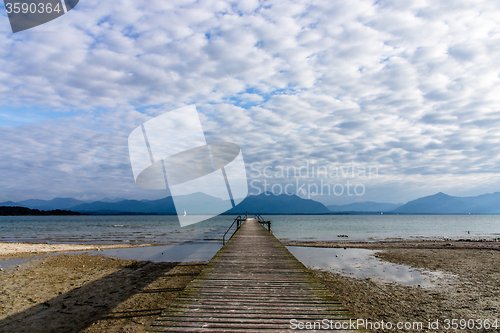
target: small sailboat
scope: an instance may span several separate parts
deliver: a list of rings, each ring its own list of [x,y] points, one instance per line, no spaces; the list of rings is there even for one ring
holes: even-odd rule
[[[184,210],[184,216],[186,216],[186,210]]]

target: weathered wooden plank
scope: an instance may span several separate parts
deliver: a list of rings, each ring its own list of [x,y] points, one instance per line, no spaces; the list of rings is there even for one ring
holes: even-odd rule
[[[264,297],[260,297],[256,299],[254,297],[240,298],[229,298],[212,296],[210,300],[202,297],[181,297],[178,299],[180,304],[185,301],[191,300],[200,304],[204,304],[208,302],[215,304],[227,302],[236,303],[261,304],[269,304],[269,302],[273,302],[273,305],[280,304],[285,306],[289,305],[302,304],[319,304],[338,305],[342,304],[338,302],[323,302],[317,299],[307,300],[285,299]]]
[[[161,329],[165,328],[174,327],[186,327],[199,328],[201,327],[205,329],[216,328],[234,329],[243,328],[252,328],[256,330],[265,329],[272,329],[279,330],[284,328],[282,327],[286,327],[290,328],[290,321],[280,323],[258,322],[208,322],[196,322],[184,321],[181,323],[174,322],[169,326],[155,326]],[[321,325],[318,322],[317,326],[321,329]]]
[[[253,311],[267,311],[277,307],[274,305],[255,305],[257,306],[249,305],[236,305],[229,303],[225,305],[216,305],[208,304],[210,305],[202,304],[172,304],[172,306],[175,306],[179,309],[185,309],[191,311],[219,310],[220,311],[229,311],[237,307],[244,310]],[[280,308],[283,313],[290,311],[299,311],[303,310],[316,311],[320,311],[325,314],[333,307],[329,305],[320,306],[322,305],[310,306],[312,305],[298,305],[296,306],[281,306]]]
[[[250,328],[210,328],[200,327],[202,328],[194,327],[188,327],[173,326],[169,327],[162,327],[157,330],[149,332],[156,333],[162,332],[193,333],[204,333],[208,332],[213,333],[244,333],[267,332],[274,333],[278,332],[285,333],[297,333],[297,330],[287,329],[279,329],[277,330],[273,328],[269,329],[261,328],[262,329]],[[331,331],[325,330],[301,330],[307,332],[329,332]],[[352,332],[352,330],[335,330],[334,332],[338,333],[345,332]]]
[[[235,235],[214,257],[200,274],[153,324],[150,328],[150,332],[236,332],[240,333],[251,332],[297,332],[291,329],[291,320],[306,322],[318,322],[325,319],[346,323],[353,317],[332,294],[297,260],[289,252],[280,242],[254,219],[247,219]],[[344,332],[344,330],[335,330],[335,332]],[[321,329],[322,333],[330,330]]]
[[[240,312],[221,313],[215,312],[206,312],[193,314],[185,313],[179,313],[176,315],[159,317],[156,322],[157,323],[165,321],[174,321],[179,319],[177,318],[193,318],[193,316],[201,320],[207,320],[207,318],[224,318],[233,320],[237,320],[242,318],[275,320],[286,319],[284,320],[296,319],[301,321],[312,320],[322,320],[326,318],[313,313],[309,315],[299,314],[284,314],[276,312],[274,313],[257,313],[245,312],[240,311]],[[328,319],[341,321],[350,319],[345,315],[350,313],[346,310],[340,310],[338,315],[328,318]]]
[[[174,317],[155,322],[155,326],[165,326],[171,323],[182,326],[179,322],[185,323],[189,322],[192,327],[192,323],[201,322],[220,323],[218,324],[227,323],[249,323],[268,324],[290,324],[290,318],[283,317],[281,318],[274,318],[250,317],[229,317],[215,316],[209,317],[180,316]],[[315,317],[314,319],[308,318],[302,318],[303,321],[312,321],[314,322],[321,321],[326,318]],[[337,322],[349,322],[349,318],[345,318],[327,319],[329,320],[333,320]]]
[[[264,312],[267,314],[299,317],[304,316],[310,317],[311,316],[320,316],[323,318],[328,317],[330,320],[330,317],[334,318],[337,316],[342,315],[343,318],[350,315],[348,311],[344,309],[337,309],[339,310],[331,309],[328,311],[328,315],[318,313],[318,311],[309,309],[302,309],[296,310],[290,309],[286,311],[270,309]],[[225,314],[244,315],[246,314],[251,315],[255,315],[260,314],[264,315],[261,310],[237,309],[227,310]],[[160,318],[169,318],[172,316],[181,316],[190,312],[183,309],[174,309],[176,310],[169,309],[164,312]],[[218,309],[212,309],[212,311],[205,309],[207,310],[201,311],[192,311],[191,313],[198,316],[211,315],[215,316],[221,313]]]

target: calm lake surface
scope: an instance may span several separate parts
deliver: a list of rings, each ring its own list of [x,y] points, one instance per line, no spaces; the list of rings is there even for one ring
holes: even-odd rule
[[[63,216],[57,217],[43,216],[41,217],[0,217],[0,241],[17,242],[81,243],[169,244],[160,246],[111,249],[100,251],[84,251],[93,254],[99,254],[126,259],[157,261],[209,261],[222,246],[222,236],[234,220],[235,216],[220,216],[181,229],[176,216]],[[282,241],[295,240],[322,240],[365,241],[415,239],[456,239],[465,238],[500,239],[500,216],[495,215],[292,215],[268,215],[263,218],[272,221],[273,234]],[[375,251],[362,249],[342,249],[299,247],[287,247],[296,258],[309,267],[327,270],[344,275],[360,278],[371,278],[390,283],[398,283],[407,285],[434,286],[436,282],[448,276],[441,272],[427,272],[400,265],[384,262],[374,256]],[[29,262],[25,257],[0,262],[3,268],[8,269]],[[345,234],[349,237],[337,237]]]
[[[220,242],[224,233],[234,220],[235,216],[218,216],[203,222],[181,228],[176,216],[43,216],[33,217],[16,216],[12,217],[0,217],[0,241],[17,242],[82,243],[125,243],[176,244],[188,242]],[[500,215],[265,215],[264,219],[272,221],[272,229],[275,236],[281,240],[322,240],[367,241],[411,239],[476,238],[493,239],[500,238]],[[349,237],[337,237],[345,234]]]

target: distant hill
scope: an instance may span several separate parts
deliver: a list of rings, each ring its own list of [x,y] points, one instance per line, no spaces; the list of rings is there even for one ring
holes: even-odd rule
[[[247,210],[249,213],[276,214],[324,214],[330,212],[324,205],[316,201],[303,199],[295,195],[291,196],[286,195],[276,196],[268,193],[269,195],[263,193],[258,196],[250,196],[246,198],[237,206],[225,214],[244,214]],[[73,210],[84,213],[105,214],[134,213],[132,214],[163,214],[165,215],[176,214],[175,206],[171,197],[167,197],[159,200],[144,200],[140,201],[134,200],[125,200],[114,203],[100,201],[78,205],[70,208]],[[194,193],[189,195],[181,196],[176,197],[176,201],[182,205],[193,207],[187,214],[207,214],[220,212],[222,207],[228,206],[226,201],[201,193]],[[192,202],[196,202],[195,208]]]
[[[267,214],[324,214],[348,212],[361,214],[377,212],[407,214],[500,214],[500,192],[472,197],[454,197],[440,192],[434,195],[428,196],[414,200],[402,205],[388,203],[366,202],[343,205],[330,205],[326,207],[317,201],[301,198],[295,195],[290,196],[284,194],[276,196],[271,193],[265,193],[255,196],[248,196],[237,206],[224,214],[243,214],[247,211],[252,214],[256,213]],[[44,200],[32,199],[19,202],[8,202],[0,203],[0,206],[20,206],[42,211],[67,210],[88,214],[146,214],[175,215],[176,212],[172,197],[168,197],[157,200],[127,200],[105,198],[101,201],[85,202],[70,198],[56,198],[52,200]],[[176,202],[189,208],[187,214],[216,214],[228,206],[228,201],[201,193],[195,193],[176,197]]]
[[[500,214],[500,192],[496,192],[492,194],[486,194],[473,197],[457,197],[448,195],[441,192],[434,195],[424,197],[411,201],[392,211],[395,213],[421,214],[496,214]]]
[[[52,200],[44,200],[32,199],[19,202],[12,202],[0,203],[4,206],[22,206],[34,209],[69,209],[73,211],[88,214],[143,214],[176,215],[176,210],[171,196],[156,200],[120,200],[105,198],[99,201],[87,202],[69,198],[56,198]],[[230,210],[225,214],[243,214],[247,211],[251,213],[272,214],[325,214],[332,213],[324,205],[313,200],[303,199],[295,195],[289,196],[284,194],[277,196],[271,193],[263,193],[260,195],[247,197],[236,207]],[[217,214],[229,205],[227,201],[201,193],[195,193],[176,197],[176,201],[182,206],[190,207],[187,214]]]
[[[344,205],[328,205],[327,208],[332,212],[388,212],[398,208],[404,204],[380,203],[369,201],[366,202],[355,203]]]
[[[136,200],[124,200],[117,202],[106,202],[98,201],[90,203],[85,203],[71,207],[72,210],[83,213],[110,214],[128,213],[139,214],[157,214],[168,215],[177,214],[171,197],[167,197],[162,199],[149,201],[149,200],[140,201]]]
[[[175,215],[176,211],[172,197],[155,200],[124,200],[117,202],[105,202],[99,201],[78,205],[70,208],[73,210],[84,213],[103,214],[119,214],[123,213],[144,214]],[[220,212],[220,207],[227,206],[222,199],[214,197],[201,193],[194,193],[189,195],[177,196],[176,199],[177,203],[183,206],[193,207],[187,212],[190,214],[208,214]]]
[[[119,202],[124,200],[128,200],[124,198],[116,198],[112,199],[108,197],[106,197],[97,201],[112,203]]]
[[[80,213],[66,210],[59,210],[59,209],[48,211],[41,211],[37,209],[32,209],[24,207],[14,206],[16,207],[8,206],[0,206],[0,216],[37,216],[72,215],[81,215]]]
[[[322,204],[316,201],[308,199],[303,199],[295,195],[288,196],[284,194],[277,196],[269,192],[254,196],[249,196],[234,208],[228,211],[226,214],[244,214],[248,211],[249,214],[327,214],[331,212]]]
[[[31,199],[26,200],[17,202],[7,201],[9,202],[0,203],[0,206],[17,206],[24,207],[32,209],[47,210],[63,209],[68,209],[74,206],[85,203],[85,201],[83,201],[71,198],[55,198],[51,200]]]

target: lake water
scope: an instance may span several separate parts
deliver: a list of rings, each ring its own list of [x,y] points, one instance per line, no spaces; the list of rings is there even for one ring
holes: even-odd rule
[[[176,216],[41,216],[34,217],[14,216],[12,217],[0,217],[0,241],[17,242],[82,243],[106,244],[115,243],[128,243],[175,244],[187,242],[220,242],[224,233],[234,220],[235,216],[218,216],[206,221],[186,227],[180,227]],[[500,239],[500,215],[265,215],[264,219],[272,221],[272,230],[275,236],[282,241],[295,240],[307,240],[372,241],[382,240],[419,239],[450,239],[471,238]],[[349,237],[337,237],[344,234]]]
[[[222,236],[234,220],[234,216],[219,216],[191,226],[181,228],[175,216],[65,216],[55,217],[0,217],[0,241],[17,242],[32,242],[100,244],[106,243],[155,244],[170,244],[160,246],[113,249],[102,251],[86,251],[95,254],[101,254],[126,259],[158,261],[208,261],[220,249]],[[500,239],[500,215],[376,215],[268,215],[263,218],[272,221],[272,229],[275,236],[283,241],[295,240],[300,241],[324,240],[365,241],[414,239],[454,239],[467,238]],[[353,277],[378,279],[382,281],[410,285],[433,286],[435,282],[448,276],[441,272],[427,272],[385,262],[374,257],[375,251],[362,249],[341,249],[288,247],[292,254],[307,266],[331,271]],[[12,259],[0,263],[6,269],[25,263],[28,259]],[[337,237],[345,234],[349,237]]]

